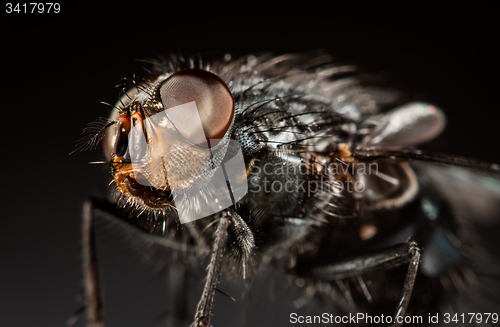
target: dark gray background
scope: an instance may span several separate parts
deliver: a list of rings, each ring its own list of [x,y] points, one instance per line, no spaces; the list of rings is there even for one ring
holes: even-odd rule
[[[121,78],[144,73],[136,59],[155,57],[170,50],[231,52],[235,57],[252,52],[271,51],[277,54],[324,49],[331,51],[341,61],[359,64],[365,71],[385,74],[399,87],[441,107],[446,113],[449,121],[446,132],[426,148],[500,163],[498,147],[499,112],[498,97],[500,69],[499,64],[497,11],[484,5],[471,7],[459,4],[437,5],[432,2],[386,2],[382,5],[372,2],[349,1],[332,4],[327,7],[308,2],[283,4],[280,8],[244,2],[234,7],[173,2],[160,6],[141,2],[126,2],[108,7],[86,4],[62,5],[61,14],[3,14],[1,26],[2,77],[2,134],[1,163],[2,189],[0,223],[0,326],[12,327],[41,326],[62,326],[78,305],[75,298],[79,291],[79,248],[80,208],[87,195],[104,193],[107,178],[105,168],[87,163],[103,158],[101,150],[68,156],[86,123],[108,113],[108,108],[99,101],[114,103]],[[107,291],[109,326],[146,326],[164,311],[164,283],[160,278],[152,279],[125,256],[113,255],[121,249],[106,241],[101,248]],[[227,298],[217,296],[217,305],[222,308]],[[495,236],[499,229],[489,228],[485,235]],[[145,300],[148,304],[134,311]],[[286,322],[287,316],[275,318]]]

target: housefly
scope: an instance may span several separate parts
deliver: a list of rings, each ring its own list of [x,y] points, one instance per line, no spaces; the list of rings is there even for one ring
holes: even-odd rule
[[[288,313],[283,319],[286,323],[309,323],[369,325],[375,323],[398,326],[408,323],[417,325],[456,323],[498,323],[497,303],[490,292],[494,278],[482,278],[488,266],[485,252],[479,245],[473,227],[475,220],[497,218],[500,207],[499,166],[464,158],[420,151],[414,146],[436,138],[444,128],[446,120],[442,111],[431,104],[411,101],[400,92],[383,88],[371,79],[358,74],[353,66],[336,64],[327,53],[317,52],[313,54],[293,54],[274,57],[270,54],[250,55],[234,60],[228,55],[218,59],[174,55],[150,62],[153,66],[148,77],[142,80],[132,79],[122,93],[110,116],[91,123],[77,149],[93,149],[102,140],[109,165],[110,195],[108,199],[91,198],[85,203],[83,213],[83,237],[84,305],[89,327],[103,326],[105,320],[93,230],[96,220],[105,220],[119,230],[125,230],[149,250],[169,252],[170,296],[169,326],[210,326],[220,275],[226,273],[249,295],[252,291],[251,282],[271,267],[287,278],[287,287],[299,289],[301,294],[291,304],[297,309],[309,307],[309,314]],[[185,276],[193,267],[205,265],[206,269],[196,309],[186,305]],[[322,315],[310,313],[321,307]],[[244,319],[251,326],[251,316]]]

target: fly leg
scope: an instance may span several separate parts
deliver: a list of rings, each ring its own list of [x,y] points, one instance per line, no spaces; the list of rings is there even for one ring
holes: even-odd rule
[[[95,241],[95,236],[93,230],[93,200],[89,200],[85,202],[83,209],[82,244],[82,263],[83,273],[84,295],[84,305],[86,309],[88,323],[87,324],[88,327],[104,327],[103,316],[103,304],[99,277],[97,257]]]
[[[391,326],[402,326],[408,307],[415,281],[421,256],[421,249],[419,249],[416,243],[414,242],[409,244],[408,253],[409,265],[406,276],[405,280],[396,311],[394,322],[396,322]]]
[[[382,250],[374,254],[357,256],[351,259],[339,262],[334,264],[313,269],[312,272],[313,276],[321,280],[334,281],[341,281],[345,279],[359,277],[364,274],[379,270],[387,270],[405,264],[409,265],[401,294],[396,309],[393,326],[402,326],[407,311],[420,261],[421,251],[415,241],[410,243],[400,244],[390,248]]]
[[[82,261],[84,294],[83,299],[84,309],[86,313],[87,321],[87,327],[104,327],[104,313],[101,286],[99,280],[99,274],[95,236],[95,222],[99,219],[107,223],[111,223],[116,230],[123,231],[129,237],[147,248],[167,248],[173,250],[178,254],[179,258],[170,270],[171,274],[170,278],[176,280],[175,286],[183,285],[185,267],[182,261],[183,257],[186,253],[194,251],[193,247],[188,245],[186,241],[165,237],[147,234],[135,226],[132,225],[118,215],[117,209],[116,205],[106,200],[94,198],[90,198],[85,203],[83,207],[82,228]],[[184,299],[179,294],[185,290],[174,287],[174,292],[178,297],[174,299],[172,310],[174,315],[178,313],[183,314],[181,308],[183,301],[179,303],[179,299]],[[172,317],[172,319],[181,319],[179,315],[177,318]],[[73,323],[75,318],[70,318]]]
[[[222,259],[225,251],[228,232],[229,221],[232,215],[231,211],[225,210],[219,219],[212,251],[210,262],[207,268],[207,275],[201,298],[198,304],[194,318],[194,321],[191,327],[209,327],[211,326],[210,322],[212,314],[214,297],[220,274]]]

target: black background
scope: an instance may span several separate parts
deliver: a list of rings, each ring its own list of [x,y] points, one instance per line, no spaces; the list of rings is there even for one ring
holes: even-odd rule
[[[254,52],[271,51],[277,54],[327,49],[341,61],[358,64],[364,71],[385,74],[394,84],[443,109],[448,116],[448,127],[441,137],[426,148],[500,163],[498,128],[500,108],[498,104],[499,66],[497,10],[479,3],[472,4],[421,2],[364,2],[356,1],[332,3],[326,6],[310,2],[290,2],[277,6],[246,2],[227,6],[172,2],[158,6],[139,1],[108,6],[86,3],[62,5],[61,14],[3,14],[1,26],[2,80],[1,114],[2,128],[1,166],[2,186],[0,222],[0,326],[62,326],[78,305],[75,298],[79,291],[79,233],[81,204],[88,195],[105,191],[106,173],[104,168],[87,162],[103,159],[101,150],[69,155],[85,124],[101,116],[107,116],[109,109],[99,101],[115,103],[118,92],[114,87],[122,78],[144,73],[137,59],[151,58],[171,50],[194,52],[215,51],[232,53],[234,57]],[[108,274],[124,281],[109,288],[131,287],[108,310],[112,316],[132,298],[143,295],[146,287],[161,300],[161,289],[157,290],[158,281],[142,281],[137,285],[126,280],[142,278],[116,259],[108,246]],[[159,303],[148,308],[141,319],[111,322],[108,326],[145,326],[148,315],[161,314],[164,304]],[[488,232],[496,236],[497,229]]]

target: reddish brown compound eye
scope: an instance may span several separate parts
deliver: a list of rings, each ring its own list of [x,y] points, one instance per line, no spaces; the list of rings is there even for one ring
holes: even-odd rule
[[[160,89],[160,97],[166,113],[169,118],[184,137],[193,143],[198,144],[206,144],[208,139],[210,146],[214,146],[226,133],[230,125],[234,112],[234,101],[231,92],[225,83],[216,75],[210,72],[199,69],[190,69],[173,73],[163,84]]]
[[[124,113],[119,115],[119,123],[118,128],[117,135],[114,146],[114,154],[118,157],[124,156],[127,150],[128,146],[128,135],[130,131],[131,127],[130,115],[128,113]]]

